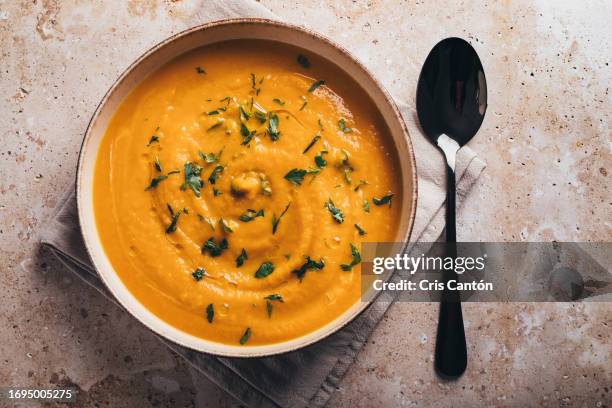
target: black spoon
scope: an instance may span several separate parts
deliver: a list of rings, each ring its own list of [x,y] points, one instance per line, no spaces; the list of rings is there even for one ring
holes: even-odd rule
[[[469,43],[459,38],[447,38],[436,45],[426,59],[419,78],[417,93],[417,113],[422,129],[431,141],[442,150],[446,158],[447,170],[446,230],[447,251],[446,256],[456,257],[455,180],[455,159],[457,150],[464,145],[476,134],[482,123],[487,106],[487,91],[484,71],[478,55]],[[444,289],[441,295],[434,365],[439,375],[448,378],[456,378],[463,374],[467,365],[467,352],[460,297],[458,292]],[[449,280],[458,278],[454,271],[443,272],[443,280],[445,288]]]

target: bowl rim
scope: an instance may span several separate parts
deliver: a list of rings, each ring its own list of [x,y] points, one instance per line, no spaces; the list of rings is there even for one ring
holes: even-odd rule
[[[375,300],[377,295],[367,302],[360,301],[335,319],[318,329],[299,337],[281,342],[264,345],[243,345],[239,347],[204,339],[183,331],[158,317],[141,304],[151,315],[169,327],[172,332],[156,328],[128,306],[122,297],[117,295],[116,291],[99,270],[90,241],[90,237],[81,221],[87,214],[84,207],[82,181],[84,174],[84,155],[87,146],[92,137],[92,129],[106,106],[109,99],[135,68],[152,55],[175,41],[199,31],[221,26],[242,25],[259,25],[275,27],[300,32],[338,51],[371,80],[381,93],[386,103],[399,123],[409,156],[412,180],[410,210],[406,232],[402,238],[404,242],[408,242],[412,233],[416,216],[418,193],[416,158],[407,126],[395,102],[387,90],[365,66],[345,48],[326,37],[306,27],[267,18],[230,18],[208,22],[194,26],[169,36],[149,48],[125,68],[104,94],[89,121],[79,150],[75,183],[75,191],[80,230],[87,253],[97,274],[109,291],[117,300],[121,307],[151,332],[179,345],[197,351],[222,357],[245,358],[253,358],[280,355],[301,349],[318,342],[336,333],[353,321],[367,309]],[[178,336],[192,337],[199,342],[197,346],[186,341]],[[219,347],[235,350],[235,352],[224,350],[212,350],[204,345],[208,343],[219,349]],[[96,230],[96,236],[94,240],[107,258]],[[355,311],[348,313],[358,305]],[[345,70],[342,66],[337,65],[340,69]],[[113,267],[112,272],[117,275]],[[260,350],[265,347],[265,351]]]

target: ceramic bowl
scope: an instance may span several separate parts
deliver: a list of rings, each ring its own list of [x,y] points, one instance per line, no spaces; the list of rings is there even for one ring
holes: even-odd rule
[[[101,101],[91,120],[85,135],[79,158],[76,186],[80,226],[87,250],[96,269],[104,283],[120,304],[142,323],[158,335],[186,347],[199,351],[227,357],[260,357],[292,351],[316,342],[332,334],[348,323],[367,307],[369,302],[359,301],[332,322],[302,337],[270,345],[228,345],[210,341],[185,333],[159,318],[142,305],[124,285],[105,254],[98,235],[94,214],[93,197],[93,183],[94,169],[99,146],[112,116],[123,100],[144,78],[175,58],[193,49],[214,43],[237,39],[262,39],[291,44],[318,55],[339,67],[360,84],[370,97],[386,123],[400,159],[403,192],[402,211],[396,242],[407,241],[414,222],[417,196],[416,167],[414,153],[406,127],[396,106],[386,91],[373,77],[349,52],[325,38],[307,29],[276,21],[260,19],[235,19],[209,23],[186,30],[167,39],[156,45],[131,64],[112,86]]]

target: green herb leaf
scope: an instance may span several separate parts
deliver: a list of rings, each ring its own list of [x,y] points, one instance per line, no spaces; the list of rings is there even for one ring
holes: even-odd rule
[[[192,273],[193,278],[197,281],[199,281],[203,279],[203,278],[206,274],[206,273],[204,269],[205,268],[199,267]]]
[[[312,93],[315,90],[320,87],[320,86],[325,84],[325,81],[323,80],[317,80],[308,88],[308,92]]]
[[[391,201],[394,194],[389,194],[384,196],[379,199],[375,197],[372,198],[373,203],[378,206],[381,206],[388,203],[390,208],[391,206]]]
[[[218,179],[220,175],[224,170],[224,167],[220,165],[217,165],[213,170],[210,175],[208,179],[209,183],[214,185]]]
[[[198,74],[206,74],[206,73],[205,69],[201,68],[203,67],[197,66],[195,69]]]
[[[361,187],[370,184],[365,180],[361,179],[357,185],[354,189],[354,191],[358,191],[360,188]]]
[[[275,114],[271,112],[268,115],[269,121],[268,125],[267,132],[273,142],[279,139],[280,132],[279,132],[278,128],[279,120],[278,115]]]
[[[156,135],[152,135],[148,143],[147,142],[147,146],[150,146],[152,143],[159,142],[159,137]]]
[[[233,233],[233,231],[230,227],[228,223],[223,219],[225,218],[220,218],[219,220],[219,224],[221,227],[222,231],[226,232],[227,233]]]
[[[257,131],[252,131],[252,132],[248,129],[244,123],[241,123],[241,128],[240,132],[242,137],[243,137],[242,145],[247,145],[252,139],[255,135]]]
[[[221,102],[225,102],[226,104],[226,106],[230,104],[231,100],[230,96],[228,96],[224,97],[225,98],[218,100]]]
[[[264,298],[264,299],[274,301],[278,301],[282,303],[284,302],[284,301],[281,295],[277,294],[271,294],[265,297]]]
[[[210,256],[215,257],[219,256],[222,252],[228,248],[228,244],[227,239],[223,238],[218,245],[215,241],[213,237],[212,237],[205,241],[201,249],[202,254],[208,252]]]
[[[152,179],[149,186],[145,188],[145,191],[148,191],[156,187],[162,181],[168,178],[167,177],[166,175],[161,175]]]
[[[315,164],[316,164],[318,168],[322,169],[322,168],[326,167],[327,162],[326,161],[323,157],[323,155],[328,153],[328,152],[324,150],[314,157]]]
[[[217,122],[208,128],[206,132],[211,131],[221,126],[225,121],[225,119],[221,117],[219,117],[218,119],[217,117]]]
[[[283,177],[287,180],[295,185],[301,185],[306,174],[307,174],[307,170],[295,168],[291,170]]]
[[[162,169],[161,164],[158,157],[156,157],[154,162],[154,166],[155,168],[158,172],[162,172]]]
[[[236,259],[236,267],[241,267],[248,258],[248,255],[245,249],[243,248],[241,251],[241,252],[237,258]]]
[[[207,115],[211,116],[212,115],[217,115],[221,112],[218,110],[215,110],[207,112]]]
[[[213,187],[212,192],[213,190],[213,195],[214,197],[218,196],[222,194],[216,187]]]
[[[166,228],[166,234],[169,234],[175,232],[176,230],[178,220],[181,214],[186,211],[185,209],[179,210],[175,212],[172,207],[168,203],[167,206],[169,212],[171,216],[171,221],[170,225]]]
[[[300,53],[297,57],[297,60],[298,64],[304,68],[309,68],[311,64],[307,57],[301,54]]]
[[[203,186],[203,182],[200,177],[201,171],[202,169],[199,165],[188,162],[184,166],[184,171],[185,181],[180,187],[182,191],[185,191],[188,186],[194,193],[196,197],[200,197],[200,191]]]
[[[319,134],[316,134],[306,148],[304,149],[303,154],[307,153],[321,137]]]
[[[285,214],[288,210],[291,204],[291,202],[289,202],[283,211],[278,218],[277,218],[275,214],[273,214],[272,221],[272,232],[274,235],[276,231],[279,223],[281,219]]]
[[[246,112],[242,106],[243,105],[239,105],[238,112],[239,110],[239,118],[241,122],[248,122],[251,116],[248,112]]]
[[[352,129],[346,126],[346,124],[345,119],[340,119],[338,122],[339,129],[343,132],[345,133],[349,133],[352,132]]]
[[[264,298],[266,301],[266,306],[268,317],[271,318],[273,307],[272,301],[277,301],[282,303],[284,302],[281,296],[277,294],[273,294],[269,295]]]
[[[274,265],[270,262],[265,262],[260,265],[260,266],[255,273],[255,278],[261,279],[266,277],[270,275],[274,270]]]
[[[363,206],[364,211],[368,213],[370,212],[370,207],[369,203],[367,199],[364,199]]]
[[[285,102],[280,99],[276,98],[274,98],[273,101],[274,102],[278,104],[279,105],[284,106],[285,104]]]
[[[255,118],[259,120],[259,122],[263,124],[264,123],[266,122],[267,118],[265,113],[259,111],[255,111],[254,114]]]
[[[351,253],[352,259],[350,264],[342,264],[340,265],[342,270],[345,271],[350,271],[353,267],[361,262],[361,257],[359,252],[357,248],[351,243],[350,245],[351,249]]]
[[[197,152],[199,156],[205,163],[210,164],[217,162],[219,162],[224,149],[220,149],[222,150],[216,155],[214,153],[210,153],[206,154],[201,151]]]
[[[366,234],[366,231],[361,228],[358,224],[354,224],[355,227],[358,231],[359,235],[363,236],[364,235]]]
[[[250,339],[252,333],[250,328],[247,328],[242,336],[239,341],[240,344],[243,345]]]
[[[304,101],[302,105],[300,106],[299,111],[301,111],[307,106],[308,102],[309,101]]]
[[[333,202],[330,197],[326,203],[325,206],[327,208],[331,215],[334,220],[338,223],[342,223],[344,220],[344,215],[340,209],[336,207],[335,206]]]
[[[254,218],[259,217],[263,217],[264,215],[264,211],[265,210],[261,209],[258,211],[256,211],[252,209],[248,209],[240,215],[239,220],[243,222],[249,222],[253,220]]]
[[[298,278],[301,282],[305,275],[308,270],[321,270],[325,265],[324,261],[322,258],[317,262],[313,260],[308,256],[305,256],[306,262],[297,269],[292,271]]]
[[[212,323],[214,318],[214,307],[212,303],[208,305],[206,309],[207,321],[210,323]]]
[[[200,221],[205,222],[207,222],[213,231],[215,230],[215,226],[213,221],[211,218],[200,215],[202,214],[197,214],[198,217]]]

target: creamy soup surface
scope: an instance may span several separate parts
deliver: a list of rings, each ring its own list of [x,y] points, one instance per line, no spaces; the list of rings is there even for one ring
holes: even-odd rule
[[[360,242],[394,241],[402,198],[399,164],[387,129],[376,108],[358,84],[331,63],[299,49],[277,43],[258,41],[231,41],[201,48],[178,58],[145,79],[122,103],[109,124],[97,157],[94,186],[94,207],[99,235],[107,256],[125,285],[142,304],[166,322],[190,334],[220,343],[258,345],[275,343],[301,337],[332,321],[360,300]]]

